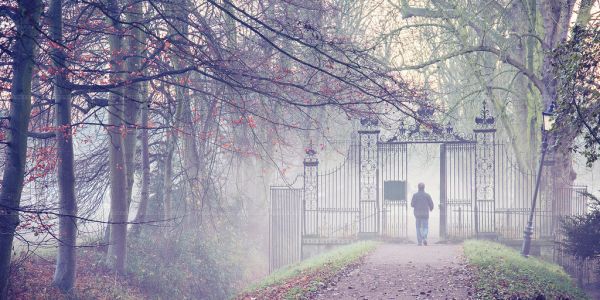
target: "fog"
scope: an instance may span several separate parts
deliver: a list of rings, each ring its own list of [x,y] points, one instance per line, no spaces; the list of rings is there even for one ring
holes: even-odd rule
[[[417,243],[416,220],[409,202],[421,182],[435,204],[428,220],[430,244],[460,243],[471,238],[487,238],[515,245],[524,239],[523,232],[530,221],[534,241],[562,240],[560,219],[588,214],[589,199],[600,194],[599,141],[592,128],[598,128],[598,98],[597,69],[580,69],[597,65],[598,2],[587,1],[555,6],[474,2],[333,0],[329,1],[63,0],[0,1],[0,299],[226,299],[242,297],[240,293],[308,259],[364,240],[409,247]],[[544,116],[557,122],[544,128]]]
[[[439,145],[432,145],[425,144],[421,145],[408,146],[408,157],[409,161],[408,168],[408,177],[407,190],[409,197],[408,201],[410,201],[413,194],[418,191],[417,183],[424,183],[426,192],[431,196],[434,203],[434,210],[430,212],[429,223],[429,236],[433,242],[439,241],[440,191],[440,172]],[[415,223],[414,215],[410,209],[408,223],[409,237],[416,242],[416,231],[415,226],[411,226]]]

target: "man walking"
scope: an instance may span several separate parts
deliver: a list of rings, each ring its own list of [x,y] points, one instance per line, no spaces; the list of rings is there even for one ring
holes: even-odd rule
[[[424,191],[425,187],[424,183],[419,183],[418,186],[419,191],[412,196],[411,205],[414,209],[414,213],[416,220],[416,228],[418,244],[419,246],[423,245],[427,246],[428,222],[429,212],[433,210],[434,206],[432,199],[430,195]]]

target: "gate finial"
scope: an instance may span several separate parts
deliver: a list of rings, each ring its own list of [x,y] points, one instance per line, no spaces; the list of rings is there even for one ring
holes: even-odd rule
[[[379,125],[379,121],[376,117],[372,117],[368,116],[369,117],[364,117],[360,119],[360,123],[362,127],[362,130],[373,130],[377,129],[378,125]]]
[[[495,122],[495,118],[491,115],[490,111],[487,106],[487,102],[485,98],[482,102],[482,108],[479,116],[475,118],[475,123],[481,127],[491,127]]]
[[[317,152],[318,151],[314,150],[314,146],[312,140],[311,140],[309,145],[305,150],[306,158],[305,156],[304,162],[305,166],[308,165],[314,165],[318,164],[318,160],[316,156]]]

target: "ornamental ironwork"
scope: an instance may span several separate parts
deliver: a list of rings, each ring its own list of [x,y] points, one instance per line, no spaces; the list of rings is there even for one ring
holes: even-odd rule
[[[376,201],[377,181],[376,183],[377,167],[377,133],[365,133],[360,135],[360,191],[361,201]]]
[[[376,119],[362,119],[361,122],[362,127],[359,131],[359,205],[360,209],[359,216],[359,233],[378,233],[378,175],[378,139],[379,135],[378,122]]]
[[[475,122],[478,126],[480,128],[491,128],[495,125],[495,120],[487,106],[487,101],[484,99],[482,103],[482,107],[481,109],[480,116],[475,117]]]
[[[310,147],[305,150],[306,154],[304,161],[304,199],[303,222],[303,235],[309,236],[318,234],[318,195],[319,191],[318,186],[318,160],[316,157],[316,151],[312,148],[312,141]]]
[[[496,130],[493,126],[495,121],[487,107],[487,103],[484,99],[480,116],[476,117],[475,121],[477,128],[473,130],[474,132],[476,144],[475,149],[475,210],[476,216],[475,229],[478,234],[483,233],[495,233],[495,152],[496,148],[495,141],[495,136]]]
[[[450,122],[445,126],[439,124],[429,125],[430,124],[417,123],[407,126],[404,121],[401,121],[397,129],[393,132],[391,136],[381,135],[380,142],[386,143],[392,143],[397,142],[408,143],[431,142],[439,143],[452,142],[468,142],[473,140],[473,135],[456,133],[453,126]]]
[[[476,145],[476,176],[477,196],[478,200],[493,200],[494,186],[494,177],[495,149],[494,145],[495,135],[495,131],[475,131]]]
[[[361,129],[362,131],[377,130],[378,130],[379,120],[374,117],[365,117],[360,119]]]

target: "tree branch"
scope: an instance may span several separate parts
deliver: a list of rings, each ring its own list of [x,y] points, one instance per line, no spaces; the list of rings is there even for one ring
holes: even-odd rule
[[[600,144],[600,138],[598,135],[597,137],[597,132],[589,125],[582,113],[580,108],[578,104],[574,99],[571,104],[575,107],[578,116],[583,125],[585,126],[589,133],[593,138],[596,142],[599,146]]]
[[[11,7],[7,5],[0,5],[0,16],[4,15],[5,16],[9,17],[10,19],[14,20],[16,16],[15,8]]]
[[[500,60],[516,68],[528,78],[538,89],[542,93],[546,92],[546,88],[542,81],[530,70],[520,62],[501,50],[490,46],[479,46],[475,47],[467,48],[460,51],[448,54],[417,65],[407,66],[391,69],[391,71],[397,71],[416,70],[424,68],[428,66],[433,65],[452,58],[476,52],[487,52],[492,53],[498,56]]]
[[[28,137],[39,139],[46,139],[53,138],[56,136],[54,132],[42,132],[44,133],[38,132],[34,132],[28,131],[27,134]]]
[[[110,90],[128,85],[135,83],[148,81],[156,79],[167,76],[174,75],[182,74],[194,70],[198,70],[196,66],[190,66],[182,69],[166,71],[164,72],[149,76],[144,76],[119,82],[112,84],[106,84],[102,85],[92,84],[88,85],[84,84],[70,84],[68,88],[73,91],[78,91],[73,95],[76,95],[87,92],[105,92]]]

